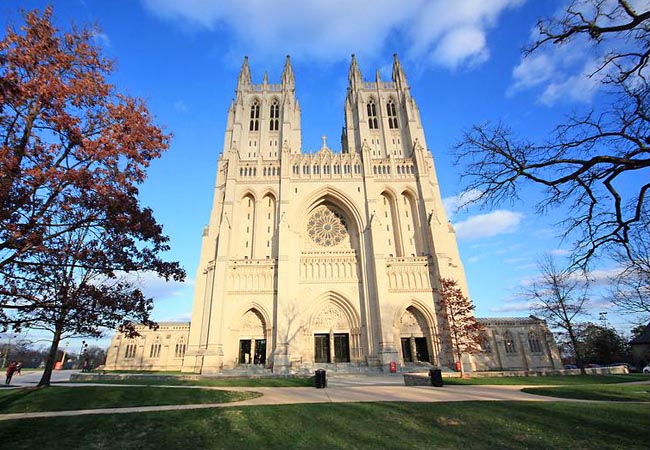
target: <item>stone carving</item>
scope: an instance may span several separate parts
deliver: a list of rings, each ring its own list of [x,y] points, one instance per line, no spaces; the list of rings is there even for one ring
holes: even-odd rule
[[[314,324],[317,325],[323,326],[327,328],[336,329],[349,328],[348,320],[343,313],[340,308],[333,304],[329,304],[318,314],[314,321]]]
[[[248,330],[257,332],[263,334],[264,329],[262,321],[258,315],[252,310],[248,310],[244,315],[242,319],[241,326],[241,330]]]
[[[337,213],[331,210],[326,206],[321,206],[314,211],[309,218],[307,226],[308,234],[312,241],[319,246],[326,247],[332,247],[341,243],[348,235],[347,226],[344,219]]]

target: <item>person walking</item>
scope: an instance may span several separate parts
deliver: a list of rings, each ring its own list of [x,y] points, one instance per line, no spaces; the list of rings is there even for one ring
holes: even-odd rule
[[[17,365],[15,361],[12,361],[7,368],[6,373],[6,380],[4,384],[9,385],[13,376],[17,369]]]

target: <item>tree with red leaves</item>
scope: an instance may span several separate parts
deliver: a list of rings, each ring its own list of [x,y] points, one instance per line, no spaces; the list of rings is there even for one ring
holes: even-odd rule
[[[439,292],[439,301],[440,307],[446,318],[446,327],[449,333],[451,346],[453,354],[460,366],[461,376],[464,376],[464,370],[462,362],[462,355],[475,353],[481,350],[481,344],[483,337],[482,332],[484,327],[478,322],[474,316],[474,306],[470,300],[464,295],[456,280],[445,278],[439,280],[440,285]]]
[[[149,317],[153,304],[133,282],[132,272],[151,271],[166,279],[183,280],[185,274],[177,262],[165,262],[159,255],[169,249],[168,240],[150,210],[138,202],[138,186],[145,180],[147,166],[168,148],[170,136],[162,132],[141,100],[121,95],[106,80],[114,68],[91,43],[95,30],[86,28],[62,33],[51,24],[52,9],[48,8],[42,13],[35,11],[24,14],[25,24],[18,30],[9,26],[0,46],[0,323],[6,328],[33,327],[50,330],[54,335],[49,359],[41,385],[47,385],[59,342],[67,334],[99,336],[103,327],[121,327],[126,333],[134,333],[134,321],[152,324]]]

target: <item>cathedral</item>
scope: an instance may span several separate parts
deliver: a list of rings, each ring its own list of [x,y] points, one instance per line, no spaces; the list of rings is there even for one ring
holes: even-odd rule
[[[253,83],[246,57],[239,73],[235,97],[229,107],[223,149],[218,162],[213,204],[208,225],[204,228],[191,323],[162,323],[156,331],[141,327],[141,337],[129,339],[117,334],[109,348],[106,369],[179,370],[207,375],[253,369],[275,373],[307,373],[321,367],[344,371],[385,371],[393,364],[402,369],[417,366],[455,367],[445,316],[436,297],[439,278],[453,278],[468,295],[464,270],[458,251],[455,232],[445,215],[432,154],[428,150],[417,104],[411,94],[404,69],[395,54],[391,81],[365,81],[353,54],[350,66],[340,149],[331,150],[325,138],[317,153],[302,152],[300,104],[296,96],[294,71],[287,56],[280,83],[270,83],[266,74],[261,84]],[[558,350],[544,321],[532,318],[481,319],[486,327],[483,351],[477,355],[466,355],[462,363],[467,370],[561,368]]]

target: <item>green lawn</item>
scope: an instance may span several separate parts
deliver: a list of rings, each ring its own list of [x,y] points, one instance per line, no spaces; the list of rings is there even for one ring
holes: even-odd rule
[[[455,385],[577,385],[621,383],[639,381],[650,381],[650,377],[646,375],[636,374],[628,374],[624,375],[577,375],[555,376],[539,376],[495,377],[457,378],[443,378],[444,384]]]
[[[236,407],[202,410],[70,417],[6,421],[0,428],[0,442],[11,443],[11,450],[40,448],[55,449],[241,449],[245,448],[270,449],[459,449],[623,449],[647,449],[647,431],[650,427],[650,416],[646,405],[597,403],[588,406],[582,403],[550,402],[462,402],[458,403],[369,403]]]
[[[640,385],[611,384],[607,385],[560,386],[555,387],[533,388],[524,388],[522,391],[533,394],[555,397],[577,399],[592,400],[615,401],[627,401],[650,402],[650,385],[646,384]],[[647,413],[650,415],[650,408]]]
[[[101,387],[97,386],[79,387],[58,387],[42,388],[7,389],[0,391],[0,413],[14,413],[44,411],[55,411],[140,406],[186,404],[211,403],[225,403],[258,397],[260,394],[252,392],[231,392],[214,390],[150,387]]]
[[[253,378],[203,378],[195,380],[191,380],[171,378],[162,380],[158,379],[151,379],[144,377],[134,377],[133,379],[119,380],[103,380],[101,377],[96,379],[79,381],[74,382],[91,383],[118,384],[123,385],[147,385],[186,386],[227,387],[314,387],[314,377],[275,377]]]

